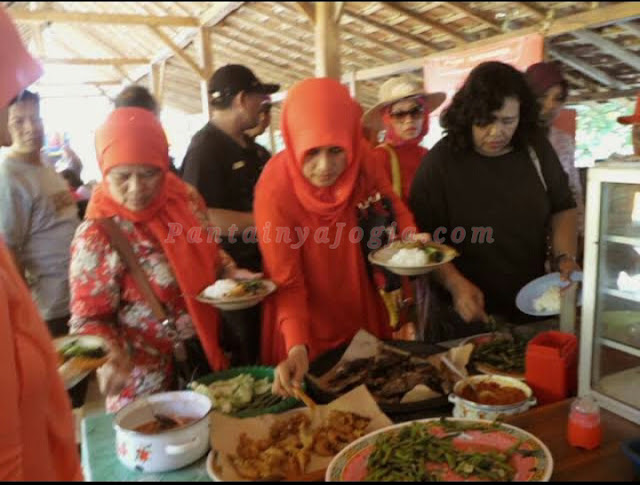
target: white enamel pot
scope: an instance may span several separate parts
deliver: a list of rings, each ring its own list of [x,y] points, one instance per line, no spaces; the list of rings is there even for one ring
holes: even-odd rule
[[[536,404],[537,402],[530,387],[520,380],[515,378],[493,375],[477,375],[458,381],[455,385],[453,391],[448,397],[449,401],[454,404],[453,417],[462,418],[494,420],[507,416],[519,414],[526,411]],[[517,403],[506,405],[491,405],[481,404],[462,398],[461,395],[462,390],[470,383],[476,385],[482,382],[494,382],[505,387],[511,387],[520,389],[525,393],[526,397],[524,400]]]
[[[140,398],[121,409],[115,416],[114,425],[116,433],[116,453],[121,463],[128,468],[144,472],[161,472],[179,469],[192,463],[205,455],[210,446],[210,421],[209,417],[212,407],[210,400],[206,396],[190,391],[177,391],[156,394]],[[155,434],[147,434],[133,431],[139,426],[153,420],[153,412],[160,415],[166,415],[171,417],[192,418],[194,421],[181,427]]]

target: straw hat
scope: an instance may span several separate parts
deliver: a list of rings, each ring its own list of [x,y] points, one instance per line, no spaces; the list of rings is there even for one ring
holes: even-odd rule
[[[381,85],[378,96],[379,102],[364,114],[363,121],[365,125],[373,127],[378,127],[382,126],[382,113],[384,109],[391,104],[407,98],[423,98],[426,108],[430,113],[440,106],[446,98],[446,94],[441,92],[431,93],[426,93],[422,85],[415,81],[407,75],[401,75],[389,79]]]
[[[640,94],[636,101],[635,112],[631,115],[618,117],[617,119],[618,123],[625,124],[635,124],[640,123]]]

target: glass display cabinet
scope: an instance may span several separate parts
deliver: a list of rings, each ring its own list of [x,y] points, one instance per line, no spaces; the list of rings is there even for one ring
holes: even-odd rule
[[[622,162],[604,161],[588,171],[587,185],[585,252],[583,275],[583,302],[580,332],[580,352],[579,395],[592,394],[603,407],[640,425],[640,162]]]

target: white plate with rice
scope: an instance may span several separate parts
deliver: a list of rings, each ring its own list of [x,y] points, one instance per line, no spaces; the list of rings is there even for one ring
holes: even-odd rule
[[[530,282],[521,289],[516,298],[516,305],[520,311],[526,314],[534,316],[551,316],[560,314],[561,298],[561,289],[569,285],[569,282],[562,280],[559,272],[545,275]],[[582,272],[573,272],[571,275],[571,280],[577,282],[582,282]],[[578,307],[582,305],[582,292],[580,287],[576,299]]]
[[[391,272],[399,275],[408,276],[414,276],[428,273],[434,269],[453,260],[458,254],[456,250],[448,246],[432,242],[411,242],[395,241],[376,251],[369,254],[369,261],[374,264],[384,267]]]
[[[213,305],[222,310],[229,311],[246,309],[256,305],[261,302],[264,298],[274,292],[277,287],[272,281],[264,279],[256,280],[244,280],[222,279],[216,282],[205,289],[196,299],[201,302]]]

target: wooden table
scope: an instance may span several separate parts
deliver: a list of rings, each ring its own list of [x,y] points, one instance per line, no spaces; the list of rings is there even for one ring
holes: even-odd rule
[[[528,431],[544,442],[551,452],[554,462],[552,481],[632,481],[634,477],[631,461],[621,451],[621,443],[627,439],[640,437],[640,427],[606,410],[601,409],[601,418],[603,434],[601,447],[591,451],[570,446],[566,437],[568,416],[572,399],[535,408],[523,414],[504,420],[508,423]]]

